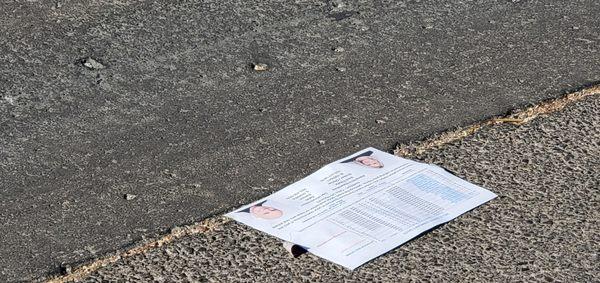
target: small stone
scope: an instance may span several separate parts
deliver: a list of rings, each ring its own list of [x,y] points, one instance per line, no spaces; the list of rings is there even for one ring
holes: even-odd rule
[[[319,140],[318,143],[321,144],[325,144],[325,140]]]
[[[255,63],[253,67],[255,71],[264,71],[268,70],[268,65],[264,63]]]
[[[125,193],[124,198],[129,201],[130,200],[132,200],[136,198],[137,196],[133,194],[126,194]]]
[[[104,69],[105,67],[103,64],[94,59],[90,57],[87,58],[82,61],[83,65],[89,69],[97,70],[100,69]]]
[[[177,178],[177,174],[167,169],[166,168],[163,172],[163,174],[170,178]]]
[[[72,274],[73,270],[71,266],[69,265],[62,265],[61,268],[61,273],[64,275],[68,275]]]
[[[4,96],[3,98],[7,103],[11,105],[15,105],[15,101],[16,101],[15,97],[9,96]]]
[[[309,270],[304,270],[300,272],[300,275],[303,277],[309,278],[312,274],[313,273]]]

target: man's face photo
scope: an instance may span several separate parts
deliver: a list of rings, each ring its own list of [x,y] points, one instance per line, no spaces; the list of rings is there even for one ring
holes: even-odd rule
[[[266,219],[270,220],[271,219],[275,219],[281,217],[284,213],[280,210],[272,207],[266,206],[259,205],[255,206],[250,207],[250,213],[257,218]]]
[[[355,162],[360,164],[361,165],[362,165],[374,168],[382,168],[383,166],[383,164],[378,160],[370,156],[362,156],[355,159]]]
[[[357,156],[347,159],[341,162],[342,163],[354,163],[359,165],[368,167],[373,168],[382,168],[384,167],[383,163],[379,161],[379,160],[372,156],[373,152],[371,151],[366,151]]]

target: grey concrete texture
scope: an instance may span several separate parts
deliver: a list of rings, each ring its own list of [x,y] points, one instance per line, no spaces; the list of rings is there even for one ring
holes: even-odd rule
[[[99,270],[83,282],[410,282],[597,282],[600,275],[600,159],[600,97],[596,96],[569,107],[563,112],[535,120],[522,126],[502,125],[487,128],[474,135],[419,155],[419,160],[444,166],[461,177],[494,191],[499,197],[446,224],[442,225],[352,272],[308,253],[294,259],[283,249],[279,240],[240,224],[229,222],[216,231],[184,238],[169,245],[123,260]]]
[[[288,184],[336,158],[370,145],[390,150],[396,142],[420,139],[438,131],[466,124],[561,94],[565,90],[599,80],[600,1],[577,1],[336,1],[119,1],[59,1],[3,1],[0,5],[0,226],[0,281],[34,279],[58,272],[61,265],[80,263],[139,241],[142,237],[160,234],[177,225],[186,224],[256,199]],[[250,64],[267,63],[267,71],[255,71]]]

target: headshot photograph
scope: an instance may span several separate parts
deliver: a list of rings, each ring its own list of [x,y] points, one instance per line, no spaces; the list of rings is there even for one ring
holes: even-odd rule
[[[365,152],[360,154],[356,156],[350,158],[339,163],[352,163],[363,166],[373,168],[383,168],[383,163],[377,159],[372,156],[373,152],[371,151],[367,151]]]
[[[248,213],[254,217],[256,218],[269,220],[276,219],[282,216],[283,215],[283,211],[279,209],[270,206],[264,205],[267,200],[260,202],[251,206],[251,207],[239,211],[237,212],[244,213]]]

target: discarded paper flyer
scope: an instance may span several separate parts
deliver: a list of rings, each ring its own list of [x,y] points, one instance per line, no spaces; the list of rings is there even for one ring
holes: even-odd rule
[[[496,197],[494,193],[465,181],[449,173],[440,167],[404,159],[373,148],[368,148],[348,157],[329,164],[301,180],[265,198],[227,214],[227,216],[252,227],[287,241],[301,246],[313,254],[348,268],[353,269],[391,250],[423,232],[448,221]]]

